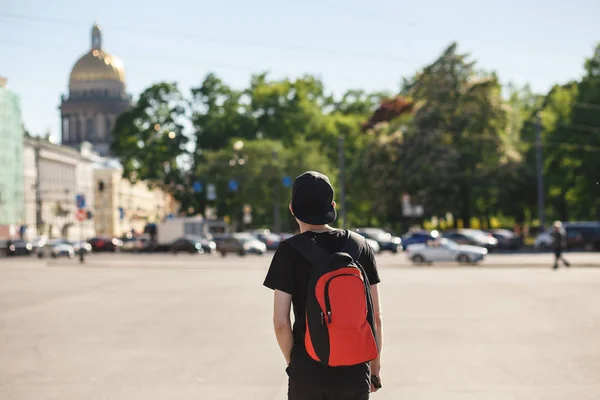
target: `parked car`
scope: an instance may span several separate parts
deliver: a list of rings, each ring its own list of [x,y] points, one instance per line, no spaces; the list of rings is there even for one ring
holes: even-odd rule
[[[117,238],[103,237],[96,237],[87,241],[91,244],[93,252],[120,252],[123,246],[123,241]]]
[[[142,249],[144,244],[143,244],[142,240],[138,237],[126,237],[122,239],[123,244],[121,248],[121,251],[126,252],[138,252]]]
[[[413,231],[415,232],[410,232],[401,237],[402,242],[402,246],[404,250],[410,245],[415,244],[419,244],[426,243],[429,241],[435,240],[440,234],[436,231]]]
[[[296,235],[293,233],[282,233],[278,236],[280,236],[280,241],[283,241]]]
[[[600,222],[566,222],[562,224],[566,232],[566,242],[567,249],[579,249],[589,251],[600,251]],[[548,228],[536,237],[534,243],[534,247],[541,250],[550,249],[553,247],[552,228]]]
[[[282,240],[281,236],[270,232],[267,228],[266,230],[262,230],[250,232],[254,237],[262,242],[267,246],[267,250],[276,250]]]
[[[46,250],[41,252],[49,255],[53,258],[63,257],[72,258],[75,256],[75,249],[73,245],[67,241],[62,239],[55,239],[48,241],[45,247]]]
[[[451,230],[443,232],[443,237],[452,240],[458,244],[485,247],[490,252],[496,249],[498,245],[498,240],[488,233],[477,229],[460,229],[458,230]]]
[[[423,244],[415,244],[408,246],[405,251],[406,255],[413,263],[418,264],[438,262],[444,262],[475,263],[482,261],[489,252],[484,246],[460,245],[446,238],[443,238]]]
[[[210,254],[216,252],[216,246],[215,242],[204,237],[198,236],[193,236],[189,235],[191,236],[186,236],[176,239],[171,246],[171,251],[175,254],[182,252],[202,254],[206,253]]]
[[[497,245],[498,249],[515,250],[520,249],[523,245],[523,239],[519,236],[513,232],[507,229],[493,229],[486,232],[490,234],[497,240]]]
[[[553,239],[549,230],[542,232],[537,235],[534,241],[534,248],[540,250],[544,250],[552,248],[553,243]]]
[[[367,239],[371,239],[377,241],[380,247],[381,251],[390,251],[393,253],[397,253],[402,250],[402,243],[401,238],[393,236],[389,233],[381,229],[377,228],[359,228],[355,231]]]
[[[381,252],[381,247],[380,247],[378,242],[375,240],[367,238],[365,238],[366,243],[370,246],[373,252],[374,253],[376,254]]]
[[[267,251],[267,247],[265,243],[261,242],[249,233],[237,233],[221,238],[217,243],[217,251],[225,256],[229,253],[234,253],[239,255],[254,254],[262,255]]]
[[[32,253],[36,255],[39,251],[43,249],[49,239],[45,236],[37,236],[31,241],[32,247]]]
[[[568,222],[563,225],[566,231],[567,237],[567,249],[582,249],[586,251],[600,251],[600,223],[594,222]]]
[[[0,250],[1,254],[8,256],[16,256],[31,255],[33,249],[32,244],[23,240],[18,239],[16,240],[5,240],[0,242]]]
[[[91,253],[92,251],[92,245],[89,243],[85,241],[77,241],[73,242],[68,243],[73,246],[73,247],[76,254],[79,254],[80,250],[83,250],[85,254]]]

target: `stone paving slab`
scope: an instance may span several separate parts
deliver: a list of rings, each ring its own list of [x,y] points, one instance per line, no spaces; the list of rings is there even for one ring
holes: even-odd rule
[[[136,267],[138,261],[120,256],[111,260],[122,262],[125,267],[45,267],[43,263],[0,264],[0,400],[51,399],[129,399],[217,399],[272,400],[285,399],[285,368],[271,328],[272,293],[261,286],[268,257],[205,259],[206,267],[191,268],[180,258],[153,268]],[[381,257],[384,328],[383,387],[372,399],[418,399],[529,400],[598,399],[600,380],[600,308],[597,301],[600,290],[600,269],[587,268],[553,271],[542,268],[394,268],[394,257]]]

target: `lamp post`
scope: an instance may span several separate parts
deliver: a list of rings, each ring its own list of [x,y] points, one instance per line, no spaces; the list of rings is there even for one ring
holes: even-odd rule
[[[233,168],[239,166],[241,167],[245,165],[248,157],[244,154],[240,154],[244,147],[244,142],[241,140],[237,140],[233,145],[234,153],[232,158],[229,162],[230,167]],[[235,229],[237,229],[239,221],[240,227],[244,225],[243,217],[238,220],[237,216],[241,209],[242,202],[238,200],[241,198],[238,195],[232,205],[234,209],[230,210],[233,218],[231,219],[236,222]],[[234,179],[228,184],[231,191],[236,192],[239,190],[239,179]],[[235,169],[233,176],[236,176]]]
[[[537,197],[538,215],[540,226],[540,228],[543,232],[545,225],[545,206],[544,191],[543,168],[542,150],[541,127],[541,121],[540,114],[539,111],[536,115],[536,152],[537,186]]]

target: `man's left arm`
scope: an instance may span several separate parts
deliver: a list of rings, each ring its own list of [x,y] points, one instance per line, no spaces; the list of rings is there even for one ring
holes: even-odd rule
[[[290,364],[292,347],[293,347],[293,337],[290,313],[292,298],[291,294],[278,290],[274,290],[274,304],[273,321],[277,342],[288,365]]]

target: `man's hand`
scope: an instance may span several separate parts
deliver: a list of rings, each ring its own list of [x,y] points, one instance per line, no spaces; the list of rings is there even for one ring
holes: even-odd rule
[[[378,357],[378,359],[371,361],[370,365],[371,373],[372,376],[376,376],[380,379],[379,380],[381,384],[381,378],[380,373],[381,369],[380,360]],[[371,384],[371,392],[373,393],[379,390],[379,388],[376,388],[374,384],[372,382]]]

